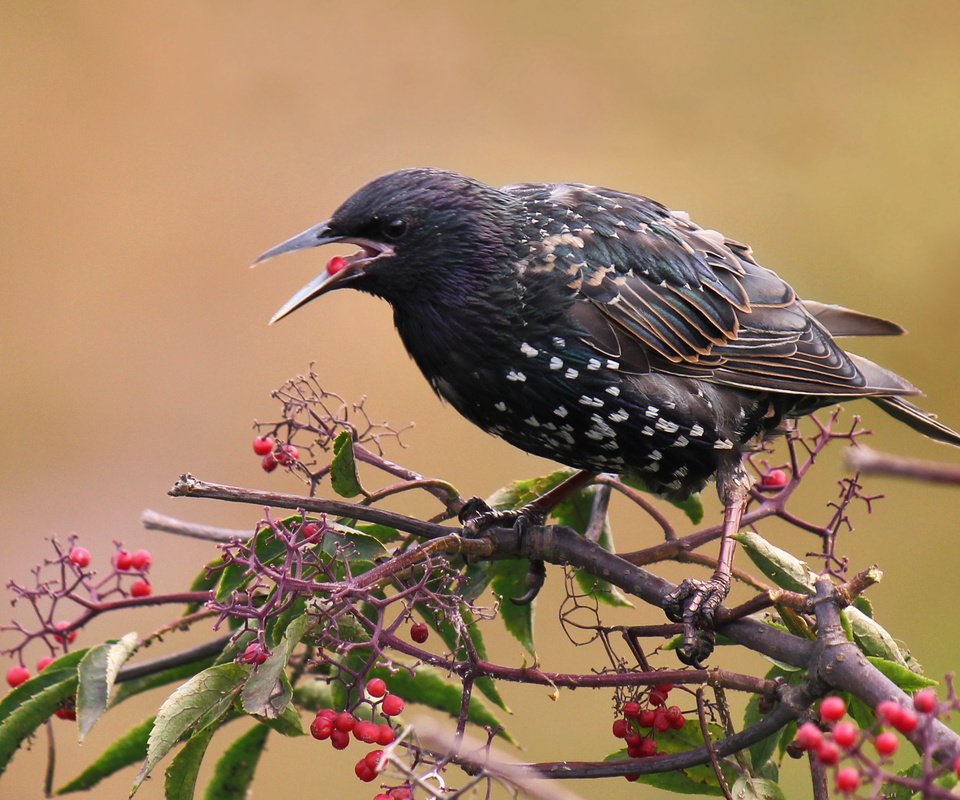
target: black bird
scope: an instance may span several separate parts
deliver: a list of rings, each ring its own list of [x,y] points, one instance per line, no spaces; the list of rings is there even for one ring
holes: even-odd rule
[[[667,613],[685,623],[684,660],[696,664],[711,650],[712,615],[728,591],[734,540],[748,492],[741,455],[775,432],[783,421],[847,399],[866,397],[915,430],[940,441],[960,446],[960,435],[902,397],[921,393],[903,378],[841,348],[835,336],[902,334],[894,323],[836,306],[801,300],[787,283],[755,261],[750,248],[642,196],[584,184],[514,184],[497,189],[460,174],[434,169],[407,169],[378,178],[355,193],[328,219],[263,254],[257,262],[286,252],[337,242],[355,243],[358,254],[335,260],[272,318],[274,322],[328,290],[353,287],[389,301],[402,342],[436,392],[473,423],[524,450],[587,472],[634,473],[662,495],[679,498],[698,491],[715,475],[726,515],[718,569],[709,581],[685,580],[671,598]],[[529,511],[543,511],[552,499]]]

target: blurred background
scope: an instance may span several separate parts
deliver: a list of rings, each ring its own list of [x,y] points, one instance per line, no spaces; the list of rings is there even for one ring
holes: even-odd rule
[[[268,247],[326,217],[354,189],[381,173],[413,165],[442,166],[497,184],[527,180],[592,182],[649,195],[753,246],[759,261],[787,278],[802,295],[893,317],[911,331],[907,339],[867,341],[857,348],[926,389],[928,407],[960,425],[956,299],[960,293],[960,6],[955,3],[477,3],[210,3],[159,5],[31,1],[4,3],[0,27],[0,350],[0,399],[5,457],[0,462],[0,561],[3,579],[29,580],[29,568],[46,553],[45,537],[77,533],[104,565],[115,539],[153,550],[155,591],[178,590],[212,554],[211,547],[143,532],[138,519],[146,507],[200,522],[250,529],[259,510],[165,496],[182,471],[225,483],[298,492],[298,482],[280,471],[265,476],[250,448],[252,420],[277,416],[269,391],[313,362],[326,387],[354,400],[365,394],[372,416],[400,425],[417,421],[395,459],[477,495],[550,467],[474,429],[436,400],[398,343],[387,305],[355,293],[337,293],[268,329],[266,319],[336,251],[312,252],[248,270],[251,260]],[[870,480],[867,488],[888,495],[842,544],[855,569],[879,562],[887,576],[871,594],[879,617],[936,677],[960,665],[954,615],[920,611],[954,608],[958,494],[948,489]],[[582,692],[551,702],[543,690],[504,687],[524,759],[599,759],[612,750],[610,697]],[[254,797],[272,797],[295,773],[300,797],[372,797],[352,776],[353,759],[312,741],[273,738],[254,786]],[[74,775],[116,735],[151,712],[165,694],[109,714],[78,749],[68,723],[59,723],[58,786]],[[555,630],[562,581],[555,570],[537,611],[544,668],[574,672],[601,663],[597,650],[572,648]],[[956,462],[960,453],[921,439],[872,408],[862,409],[881,449]],[[39,797],[44,746],[19,754],[0,784],[2,798]],[[822,520],[843,466],[828,458],[802,494],[801,511]],[[662,793],[618,780],[567,786],[587,798],[659,797]],[[136,628],[146,634],[168,616],[161,609],[149,617],[107,620],[81,635],[87,643]],[[654,526],[618,510],[618,538],[632,549],[654,539]],[[772,527],[765,533],[796,553],[817,548],[794,531]],[[126,797],[131,770],[97,787],[95,798]],[[503,663],[518,664],[522,655],[513,641],[494,637],[493,652]],[[810,796],[801,769],[785,776],[790,798]],[[762,663],[721,654],[724,666],[761,671]],[[162,797],[161,772],[138,796]],[[657,621],[645,608],[634,619]]]

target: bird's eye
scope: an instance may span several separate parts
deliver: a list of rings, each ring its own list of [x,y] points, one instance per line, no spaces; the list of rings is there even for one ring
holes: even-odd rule
[[[402,218],[393,218],[385,220],[381,224],[381,228],[385,236],[391,239],[398,239],[403,236],[407,229],[407,221]]]

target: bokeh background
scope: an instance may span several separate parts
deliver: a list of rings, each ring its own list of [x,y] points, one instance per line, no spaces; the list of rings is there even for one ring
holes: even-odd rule
[[[137,520],[145,507],[207,523],[250,528],[258,510],[167,498],[166,488],[184,470],[214,481],[295,491],[297,482],[280,472],[265,476],[250,450],[251,421],[276,414],[269,391],[313,361],[326,386],[354,399],[366,393],[372,414],[397,424],[417,421],[398,459],[478,495],[549,466],[473,429],[435,399],[398,344],[386,305],[351,292],[330,296],[269,329],[264,322],[331,254],[314,252],[247,270],[262,250],[325,217],[353,188],[384,172],[409,165],[442,165],[496,183],[576,179],[648,194],[754,247],[759,260],[787,277],[803,295],[895,317],[911,331],[907,339],[870,341],[858,348],[927,389],[929,407],[960,425],[955,307],[960,293],[960,5],[953,3],[345,3],[69,4],[32,0],[3,3],[0,18],[0,408],[4,456],[0,462],[0,560],[3,576],[26,581],[49,536],[76,533],[104,561],[114,538],[154,551],[156,590],[176,590],[212,554],[208,546],[143,532]],[[872,595],[880,617],[936,676],[960,665],[955,615],[958,495],[950,490],[873,479],[867,486],[888,496],[843,544],[857,569],[875,561],[888,570]],[[597,758],[609,752],[610,697],[582,692],[551,702],[543,690],[506,687],[512,732],[525,744],[524,759]],[[272,739],[253,796],[371,797],[352,775],[353,760],[309,740]],[[162,699],[157,695],[107,716],[80,749],[60,723],[59,784]],[[561,580],[554,574],[537,613],[543,665],[558,670],[586,669],[602,658],[597,651],[572,649],[554,627]],[[928,443],[869,408],[863,410],[883,449],[957,462],[957,452]],[[20,753],[0,783],[2,798],[39,797],[44,747]],[[834,458],[804,492],[805,512],[821,516],[842,468]],[[567,787],[586,797],[661,797],[653,790],[609,780]],[[137,626],[143,633],[165,620],[160,610],[150,618],[109,620],[84,635],[90,641]],[[635,547],[654,531],[620,509],[619,535]],[[103,783],[91,797],[126,797],[132,772]],[[767,533],[799,553],[816,546],[776,527]],[[786,771],[788,797],[810,795],[800,770]],[[494,636],[497,658],[519,664],[519,647]],[[723,655],[725,664],[752,670],[761,665]],[[140,796],[161,797],[160,773]]]

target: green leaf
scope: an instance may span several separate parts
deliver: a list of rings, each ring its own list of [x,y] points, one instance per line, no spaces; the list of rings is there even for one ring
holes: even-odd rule
[[[112,742],[96,761],[85,769],[82,773],[58,790],[56,794],[66,794],[71,792],[88,790],[105,778],[126,767],[141,761],[146,757],[148,737],[154,723],[154,717],[149,717]]]
[[[681,729],[671,729],[663,733],[657,732],[656,739],[658,750],[668,753],[679,753],[703,746],[705,744],[698,719],[688,719]],[[690,779],[716,789],[720,789],[716,776],[711,766],[704,764],[686,768],[684,771]],[[735,779],[736,775],[728,761],[721,759],[720,763],[729,784]],[[708,729],[714,743],[724,738],[723,731],[718,725],[709,724]]]
[[[25,739],[54,714],[63,702],[75,694],[77,683],[77,674],[75,668],[61,669],[51,672],[52,664],[37,676],[14,690],[5,700],[36,681],[38,683],[21,696],[26,699],[6,716],[0,728],[0,775],[2,775],[13,755]],[[47,679],[40,683],[41,678]]]
[[[205,800],[233,800],[246,797],[270,730],[266,726],[258,724],[234,741],[217,762],[214,774],[204,794]]]
[[[906,692],[911,693],[926,687],[939,685],[938,681],[916,673],[901,664],[877,656],[867,656],[868,661],[901,689]]]
[[[651,489],[645,480],[636,475],[621,475],[620,479],[622,483],[640,491],[652,494],[659,499],[665,500],[682,511],[694,525],[699,524],[703,518],[704,511],[699,492],[681,500],[666,498]]]
[[[199,591],[211,592],[217,585],[221,578],[221,571],[223,568],[224,562],[222,557],[218,557],[207,564],[203,570],[195,577],[189,589],[190,592]],[[182,616],[187,616],[193,614],[201,608],[202,604],[198,602],[187,604]]]
[[[731,795],[739,800],[786,800],[786,797],[778,783],[771,780],[742,775],[734,782],[731,791]]]
[[[137,790],[143,781],[156,765],[182,737],[190,732],[199,730],[220,717],[231,708],[242,688],[243,682],[250,672],[249,667],[234,663],[228,663],[210,667],[192,678],[180,687],[162,704],[149,737],[147,755],[133,786],[131,794]]]
[[[587,532],[596,491],[596,486],[580,491],[559,504],[553,510],[550,515],[561,525],[568,526],[582,535]],[[617,607],[634,607],[618,587],[584,569],[574,569],[575,577],[582,590],[589,596],[605,604]],[[609,551],[614,552],[612,531],[608,514],[604,521],[598,541],[598,545]]]
[[[336,438],[333,445],[334,456],[330,469],[331,486],[336,493],[345,498],[352,498],[358,495],[369,496],[360,483],[354,453],[352,436],[349,431],[343,431]]]
[[[509,598],[522,596],[527,590],[526,578],[529,568],[528,560],[506,559],[494,562],[491,566],[492,581],[491,586],[494,593],[501,596],[500,617],[507,629],[528,652],[536,658],[536,653],[533,636],[533,614],[536,600],[526,605],[516,605]]]
[[[708,784],[692,778],[683,770],[673,770],[668,772],[644,774],[639,776],[637,782],[676,793],[683,794],[706,795],[723,795],[714,775],[712,784]],[[618,761],[629,760],[629,756],[625,748],[609,755],[603,760],[608,761]]]
[[[69,675],[76,676],[76,666],[87,652],[86,648],[66,654],[55,661],[44,670],[23,684],[9,692],[0,702],[0,726],[13,713],[19,710],[34,696],[54,685],[60,683],[64,680],[64,673]]]
[[[308,711],[315,712],[325,708],[337,708],[342,706],[329,681],[317,679],[299,683],[294,690],[294,703]]]
[[[133,696],[152,689],[175,682],[182,682],[199,673],[213,664],[215,656],[205,656],[195,661],[175,666],[163,671],[120,683],[114,695],[111,706],[115,706]]]
[[[283,638],[270,656],[251,673],[244,686],[241,694],[242,706],[247,713],[267,719],[277,719],[288,705],[292,697],[292,690],[285,670],[291,653],[304,637],[309,623],[308,615],[303,614],[292,621],[287,627]]]
[[[218,722],[213,722],[191,737],[176,755],[165,772],[165,800],[193,800],[199,771],[202,761],[213,735],[220,726]]]
[[[764,739],[751,745],[749,749],[752,767],[758,771],[771,760],[779,739],[780,731],[776,731]],[[759,709],[760,699],[759,695],[752,695],[746,706],[744,717],[744,728],[748,727],[759,722],[762,718]]]
[[[395,528],[375,523],[360,523],[355,526],[357,530],[376,539],[384,545],[402,539],[403,535]]]
[[[900,649],[890,634],[874,620],[854,606],[849,606],[843,610],[849,621],[853,634],[856,643],[866,656],[876,656],[886,660],[895,662],[906,668],[907,663]]]
[[[80,744],[106,709],[113,686],[120,668],[138,648],[138,636],[134,631],[122,637],[119,641],[110,642],[91,648],[80,662],[78,670],[79,682],[76,707],[78,726],[78,736]]]
[[[306,734],[302,722],[298,708],[291,702],[276,719],[262,720],[263,724],[283,735],[289,737],[301,736]]]
[[[364,561],[373,562],[390,556],[390,553],[376,536],[342,524],[328,521],[327,525],[328,529],[322,540],[322,552],[331,557],[346,558],[352,562],[357,561]]]
[[[462,695],[461,685],[450,683],[442,672],[428,665],[420,664],[412,675],[407,669],[401,669],[394,673],[382,667],[377,667],[370,671],[371,676],[382,678],[387,682],[390,692],[402,696],[408,703],[413,702],[444,712],[455,718],[459,715]],[[476,696],[471,696],[467,720],[479,726],[488,726],[499,731],[499,735],[511,744],[518,744],[502,726],[500,722],[488,707]]]
[[[536,499],[546,492],[555,487],[574,474],[575,470],[564,468],[547,475],[516,481],[495,491],[491,496],[487,498],[487,503],[494,509],[516,509]]]
[[[748,556],[762,573],[777,585],[788,590],[807,594],[812,593],[816,575],[804,562],[786,551],[775,546],[759,535],[751,531],[742,531],[733,537],[741,543]]]
[[[234,592],[243,586],[251,577],[247,565],[236,563],[230,563],[221,571],[215,597],[218,602],[226,602]],[[258,530],[253,537],[254,551],[259,561],[264,564],[269,564],[282,555],[286,553],[286,545],[275,536],[271,527],[267,525]]]

